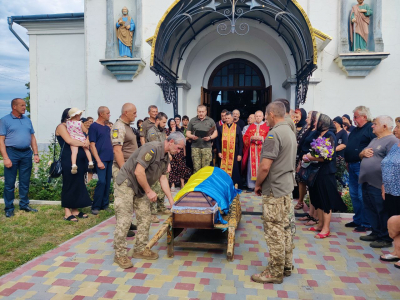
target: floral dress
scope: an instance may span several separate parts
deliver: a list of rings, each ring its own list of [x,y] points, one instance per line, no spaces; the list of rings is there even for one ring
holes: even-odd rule
[[[170,184],[180,185],[181,183],[180,179],[184,179],[186,181],[185,182],[190,178],[191,174],[191,170],[186,165],[186,158],[184,155],[184,150],[182,149],[176,154],[172,155],[171,166],[171,170],[169,174],[169,180]],[[170,132],[171,131],[167,130],[166,131],[167,136],[169,136]]]
[[[68,120],[66,123],[67,127],[67,130],[72,139],[78,140],[85,143],[86,137],[82,129],[82,122],[80,121],[72,121]]]

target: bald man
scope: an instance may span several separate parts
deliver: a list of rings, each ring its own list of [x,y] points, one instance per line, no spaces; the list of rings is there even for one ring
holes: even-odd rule
[[[112,166],[114,157],[113,153],[113,149],[110,137],[111,128],[106,124],[110,119],[110,110],[104,106],[100,106],[98,110],[98,119],[90,126],[89,131],[90,150],[96,161],[96,169],[98,177],[98,181],[96,186],[91,210],[93,215],[98,215],[100,210],[108,210],[109,204],[109,196],[112,171]]]
[[[112,167],[112,175],[115,183],[116,177],[124,164],[128,159],[134,151],[138,149],[137,140],[135,133],[129,125],[135,121],[137,114],[137,110],[135,105],[131,103],[125,103],[121,110],[121,116],[115,123],[112,127],[111,134],[111,140],[113,147],[114,157],[114,161]],[[129,232],[128,233],[128,237],[133,237],[135,232],[131,231],[136,229],[136,226],[132,224]]]
[[[240,129],[241,132],[245,126],[245,122],[244,121],[240,119],[240,111],[236,109],[232,111],[233,119],[234,123],[238,125]]]

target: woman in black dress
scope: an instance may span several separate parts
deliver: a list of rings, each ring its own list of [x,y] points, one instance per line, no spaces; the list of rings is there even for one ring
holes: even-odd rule
[[[184,148],[172,156],[171,165],[171,170],[169,174],[169,181],[171,185],[171,191],[175,191],[175,185],[179,185],[183,188],[186,181],[190,178],[191,174],[191,170],[186,166],[186,149]],[[168,128],[166,131],[166,135],[169,136],[173,132],[181,131],[178,127],[177,129],[176,123],[174,119],[169,119],[168,124]]]
[[[92,203],[85,185],[85,175],[88,169],[88,163],[86,155],[82,147],[84,146],[88,146],[88,142],[83,143],[77,140],[71,138],[67,131],[66,124],[69,108],[68,108],[63,111],[61,122],[57,127],[56,132],[56,136],[62,150],[61,156],[62,174],[63,184],[61,198],[61,205],[65,210],[65,220],[77,222],[79,218],[87,218],[88,216],[77,209],[91,206]],[[71,166],[71,150],[70,145],[79,147],[77,158],[78,174],[72,175],[70,170]]]
[[[315,161],[319,163],[315,164],[320,168],[314,184],[310,189],[310,194],[314,194],[316,195],[313,200],[313,204],[319,215],[319,223],[314,227],[310,228],[310,231],[320,232],[314,237],[317,238],[322,239],[330,236],[330,225],[332,210],[345,211],[347,208],[337,190],[337,184],[335,176],[336,170],[336,150],[331,160],[325,160],[322,158],[314,158],[309,152],[303,156],[303,161],[307,162],[310,161]],[[318,120],[317,127],[317,133],[316,138],[321,137],[329,139],[334,150],[336,146],[336,138],[335,133],[330,130],[334,130],[333,122],[327,115],[321,114]]]

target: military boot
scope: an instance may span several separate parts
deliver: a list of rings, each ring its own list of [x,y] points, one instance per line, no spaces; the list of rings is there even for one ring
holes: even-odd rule
[[[134,267],[131,261],[127,256],[123,256],[119,257],[115,255],[114,260],[115,263],[119,265],[122,269],[126,269]]]
[[[281,284],[283,281],[283,276],[276,277],[272,277],[269,272],[269,270],[266,270],[261,273],[252,275],[251,278],[254,282],[265,284],[266,283]]]
[[[156,253],[150,250],[145,249],[143,252],[133,252],[132,258],[142,259],[151,260],[157,260],[159,257],[160,256]]]
[[[291,276],[292,272],[293,269],[294,271],[294,266],[290,267],[284,267],[284,271],[283,275],[286,277],[287,277]]]

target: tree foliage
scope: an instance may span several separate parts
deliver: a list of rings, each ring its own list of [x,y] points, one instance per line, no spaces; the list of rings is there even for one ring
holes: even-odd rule
[[[27,87],[28,91],[28,95],[24,99],[26,103],[26,109],[28,113],[28,118],[30,118],[30,90],[29,92],[30,88],[30,82],[29,82],[24,85]]]

